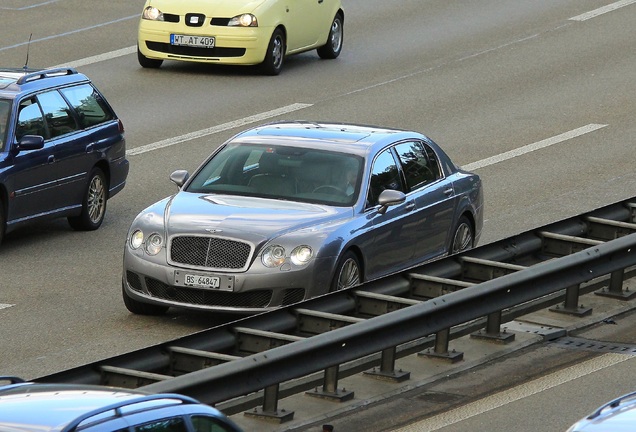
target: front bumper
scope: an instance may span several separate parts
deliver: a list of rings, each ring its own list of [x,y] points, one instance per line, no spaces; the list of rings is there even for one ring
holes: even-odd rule
[[[273,29],[266,27],[237,27],[213,26],[193,28],[178,24],[152,21],[142,19],[139,24],[138,35],[138,47],[141,54],[148,58],[164,60],[174,60],[235,65],[253,65],[262,63],[265,58],[269,42]],[[204,48],[170,45],[170,34],[180,34],[215,37],[215,48]]]
[[[240,273],[210,272],[210,275],[219,276],[223,279],[233,278],[234,291],[211,290],[178,286],[174,284],[176,270],[182,273],[187,270],[169,265],[156,264],[137,256],[126,249],[124,256],[123,285],[128,296],[140,302],[196,310],[251,314],[265,311],[292,304],[328,292],[335,260],[327,259],[315,260],[307,266],[299,269],[284,271],[277,269],[250,270]],[[200,269],[193,272],[200,274]]]

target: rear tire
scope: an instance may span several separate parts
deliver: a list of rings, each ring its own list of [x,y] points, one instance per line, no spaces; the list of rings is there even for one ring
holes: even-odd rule
[[[94,167],[90,174],[88,183],[82,203],[82,210],[80,216],[68,217],[68,221],[73,229],[81,231],[89,231],[98,229],[102,223],[106,212],[107,194],[108,187],[105,176],[101,169]]]
[[[163,60],[156,59],[152,59],[145,56],[141,53],[138,47],[137,48],[137,55],[139,64],[144,68],[150,68],[154,69],[158,68],[162,65],[163,61]]]
[[[362,274],[359,260],[356,254],[351,251],[347,251],[339,259],[330,289],[331,292],[347,289],[360,284],[362,280]]]
[[[337,13],[332,23],[327,42],[324,46],[318,48],[317,52],[320,58],[325,59],[334,59],[338,57],[342,50],[344,31],[344,25],[342,16]]]
[[[474,248],[474,235],[472,225],[466,216],[461,216],[454,231],[449,254],[455,254],[470,249]]]
[[[163,306],[140,302],[130,297],[127,293],[124,286],[125,281],[122,281],[122,295],[124,303],[127,309],[131,312],[135,314],[142,315],[157,316],[164,315],[170,307],[166,306]]]
[[[274,76],[280,74],[283,66],[286,49],[286,43],[284,33],[279,29],[275,29],[269,43],[264,61],[260,65],[261,70],[264,74]]]

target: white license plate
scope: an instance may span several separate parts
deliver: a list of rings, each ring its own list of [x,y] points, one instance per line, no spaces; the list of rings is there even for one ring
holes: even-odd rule
[[[170,41],[171,45],[189,46],[193,47],[214,48],[215,44],[215,37],[203,36],[183,35],[177,34],[170,34]]]
[[[187,286],[199,288],[214,289],[220,289],[220,278],[218,277],[206,276],[190,274],[184,274],[184,285]]]

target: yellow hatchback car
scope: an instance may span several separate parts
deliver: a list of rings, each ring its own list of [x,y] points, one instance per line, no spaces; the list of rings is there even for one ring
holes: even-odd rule
[[[234,65],[259,65],[264,74],[277,75],[281,72],[285,56],[316,49],[322,59],[333,59],[338,57],[342,49],[344,30],[344,13],[340,0],[150,0],[146,0],[138,28],[138,59],[141,66],[147,68],[159,68],[164,60],[173,60]]]

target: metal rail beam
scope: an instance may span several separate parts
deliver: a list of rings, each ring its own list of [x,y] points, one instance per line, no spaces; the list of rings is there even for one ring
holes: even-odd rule
[[[575,284],[584,283],[601,276],[636,265],[636,233],[609,242],[594,246],[557,260],[552,260],[469,288],[367,320],[363,323],[354,324],[215,367],[199,371],[142,387],[147,392],[176,392],[196,397],[210,404],[214,404],[322,370],[375,353],[443,330],[559,291]]]

